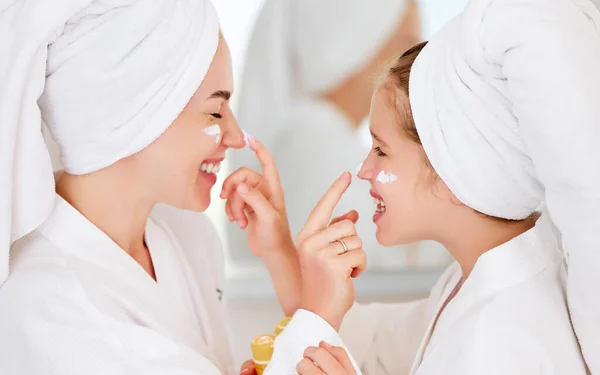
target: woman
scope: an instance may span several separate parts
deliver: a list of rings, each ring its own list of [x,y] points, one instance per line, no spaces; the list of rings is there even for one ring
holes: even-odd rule
[[[375,87],[373,78],[397,52],[420,41],[421,25],[416,1],[408,0],[346,1],[340,0],[267,0],[264,5],[249,43],[238,113],[245,129],[259,139],[273,152],[279,167],[283,187],[287,194],[287,210],[293,236],[298,234],[315,203],[333,180],[344,170],[354,170],[369,150],[368,136],[363,125],[368,114],[371,97]],[[355,184],[341,200],[337,215],[355,208],[363,218],[369,217],[370,202],[361,198],[366,187]],[[361,219],[356,225],[372,260],[382,262],[386,253],[374,237],[375,227],[369,220]],[[245,254],[248,244],[245,234],[234,228],[228,232],[228,243],[234,254]],[[234,167],[245,165],[255,169],[260,166],[243,152],[231,156]]]
[[[2,268],[0,294],[0,373],[8,375],[51,374],[238,374],[230,352],[222,293],[222,259],[220,243],[209,221],[193,212],[205,211],[210,202],[210,193],[227,149],[244,147],[244,138],[229,108],[232,82],[230,52],[220,33],[216,12],[208,0],[44,1],[14,1],[0,8],[0,45],[6,57],[0,65],[1,174],[1,208]],[[242,179],[234,185],[253,210],[249,218],[249,234],[253,252],[261,256],[276,279],[284,279],[276,288],[286,287],[285,280],[299,285],[299,269],[285,214],[282,195],[272,157],[258,141],[247,140],[261,161],[266,176],[238,171],[229,180]],[[272,361],[290,374],[295,366],[286,353],[298,357],[304,348],[320,338],[309,331],[294,336],[292,342],[277,343],[280,353]],[[64,172],[55,184],[50,161],[42,138],[40,118],[59,145]],[[363,267],[360,249],[338,259],[350,267]],[[296,313],[295,324],[307,327],[317,316],[302,309]],[[285,294],[280,294],[283,310],[290,315],[299,306]],[[283,275],[277,266],[295,270]],[[312,303],[313,312],[325,311]],[[243,183],[253,181],[252,189]]]
[[[589,1],[567,0],[537,1],[472,0],[462,14],[447,25],[427,46],[420,45],[407,51],[391,69],[373,99],[371,119],[374,147],[358,176],[371,182],[373,196],[377,199],[377,239],[385,245],[428,238],[443,242],[456,260],[424,301],[425,314],[403,315],[405,326],[420,326],[423,332],[410,374],[586,374],[586,367],[570,322],[572,318],[589,370],[595,374],[598,355],[597,310],[597,250],[598,175],[597,122],[600,115],[596,101],[600,96],[600,15]],[[297,370],[301,374],[356,374],[345,351],[324,345],[308,348]],[[378,329],[365,334],[371,358],[388,364],[405,352],[403,331]],[[537,218],[535,211],[544,198],[563,236],[569,269],[569,310],[566,303],[564,260],[546,217]],[[386,309],[375,308],[368,318],[380,322]],[[356,362],[363,367],[364,351]]]

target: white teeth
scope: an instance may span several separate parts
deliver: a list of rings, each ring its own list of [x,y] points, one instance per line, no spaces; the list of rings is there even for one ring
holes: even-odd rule
[[[386,209],[384,201],[374,197],[373,202],[376,206],[376,211],[377,213],[381,213],[385,212]]]
[[[374,198],[373,201],[374,204],[378,205],[385,206],[385,202],[377,198]]]
[[[202,165],[201,163],[200,170],[203,172],[207,173],[211,173],[215,174],[219,172],[221,167],[220,163],[216,164],[208,163],[203,163]]]

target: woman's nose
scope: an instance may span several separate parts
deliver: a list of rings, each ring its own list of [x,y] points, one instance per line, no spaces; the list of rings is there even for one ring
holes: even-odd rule
[[[240,149],[245,147],[244,133],[239,126],[235,117],[230,111],[227,117],[226,117],[224,122],[222,122],[223,130],[223,143],[226,147],[231,148]]]
[[[374,175],[374,167],[370,155],[369,155],[361,165],[357,174],[358,178],[362,180],[367,180],[367,181],[372,179]]]

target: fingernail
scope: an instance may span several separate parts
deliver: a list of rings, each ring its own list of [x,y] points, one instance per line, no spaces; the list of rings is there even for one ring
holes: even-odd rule
[[[324,347],[330,349],[328,348],[332,348],[332,346],[326,342],[322,341],[321,340],[321,345],[324,346]]]
[[[239,185],[238,184],[237,190],[240,194],[244,194],[248,192],[249,190],[247,185],[243,183]]]
[[[350,177],[350,173],[346,171],[340,176],[340,178],[339,179],[343,181],[348,181]]]
[[[246,147],[250,146],[249,145],[249,137],[250,137],[248,133],[244,130],[242,129],[243,135],[243,137]]]
[[[240,219],[238,222],[237,220],[237,223],[241,230],[242,228],[243,230],[243,223]]]
[[[246,145],[246,147],[250,146],[254,144],[254,137],[249,134],[244,130],[242,128],[242,130],[244,137],[244,141]]]

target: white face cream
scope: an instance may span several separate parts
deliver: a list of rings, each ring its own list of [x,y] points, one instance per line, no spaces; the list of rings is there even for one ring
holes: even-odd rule
[[[386,172],[382,170],[378,175],[376,179],[378,183],[384,184],[394,182],[398,180],[397,176],[392,173],[388,172]]]
[[[220,142],[221,138],[221,130],[219,126],[220,125],[215,124],[204,129],[203,130],[204,133],[209,136],[214,138],[215,140],[216,145]]]

